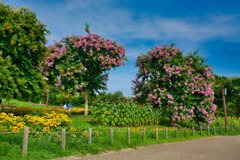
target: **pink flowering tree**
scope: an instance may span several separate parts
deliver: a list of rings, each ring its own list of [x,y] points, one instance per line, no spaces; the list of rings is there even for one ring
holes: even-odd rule
[[[89,34],[85,36],[73,36],[64,38],[53,46],[49,47],[50,55],[46,58],[45,65],[44,74],[48,79],[49,83],[56,89],[65,92],[68,98],[69,94],[74,94],[81,91],[84,95],[85,105],[85,115],[89,114],[88,113],[88,94],[93,93],[106,89],[106,84],[108,77],[108,71],[113,68],[123,65],[124,60],[126,59],[125,52],[124,48],[120,46],[115,42],[108,39],[105,39],[100,36],[95,34],[91,34],[87,26],[86,30]]]
[[[138,56],[136,65],[139,69],[134,83],[133,90],[137,100],[150,102],[153,106],[159,108],[162,114],[169,117],[172,125],[179,121],[183,121],[187,119],[194,120],[199,123],[201,122],[210,124],[213,121],[215,112],[217,107],[213,104],[214,98],[213,86],[214,82],[214,77],[211,68],[206,65],[204,60],[195,53],[184,57],[183,52],[173,46],[174,45],[168,46],[164,45],[161,47],[157,47],[150,51],[145,55]]]

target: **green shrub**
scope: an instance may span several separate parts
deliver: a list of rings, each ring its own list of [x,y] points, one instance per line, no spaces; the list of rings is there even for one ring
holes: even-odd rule
[[[49,99],[49,103],[53,105],[62,105],[62,106],[66,103],[70,103],[74,105],[75,106],[80,106],[84,104],[84,100],[82,96],[71,96],[67,101],[66,99],[66,95],[64,94],[57,94],[51,93]]]
[[[159,122],[160,117],[159,112],[155,110],[150,106],[145,106],[143,107],[138,105],[134,103],[126,103],[122,102],[118,103],[113,103],[99,102],[99,103],[95,105],[92,109],[92,113],[96,122],[105,126],[122,126],[120,127],[127,126],[134,126],[151,125],[158,124]]]

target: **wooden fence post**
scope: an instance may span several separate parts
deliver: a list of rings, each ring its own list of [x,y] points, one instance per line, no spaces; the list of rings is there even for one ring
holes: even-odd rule
[[[177,139],[178,135],[178,129],[179,128],[175,127],[175,136]]]
[[[188,136],[187,135],[187,129],[188,128],[184,127],[184,137]]]
[[[113,128],[110,128],[110,142],[112,145],[113,141]]]
[[[158,129],[157,127],[155,131],[157,131],[155,133],[156,137],[156,141],[160,140],[159,139],[158,134]]]
[[[22,153],[23,156],[27,155],[28,142],[29,128],[30,127],[25,127],[24,129],[23,138]]]
[[[62,150],[65,150],[66,138],[66,129],[64,128],[62,129],[61,138],[61,144]]]
[[[128,144],[130,144],[130,128],[127,128],[127,136]]]
[[[210,136],[210,132],[209,125],[207,127],[207,135]]]
[[[145,142],[146,136],[146,128],[143,128],[142,134],[142,138],[143,142]]]
[[[202,126],[200,126],[200,135],[202,135]]]
[[[216,129],[214,125],[213,128],[213,134],[216,135]]]
[[[49,94],[50,90],[48,88],[47,90],[46,102],[46,106],[48,106],[49,100]]]
[[[196,135],[195,134],[194,125],[192,128],[192,136]]]
[[[165,128],[165,139],[169,138],[168,137],[168,128]]]
[[[89,128],[88,138],[88,142],[90,146],[92,143],[92,128]]]

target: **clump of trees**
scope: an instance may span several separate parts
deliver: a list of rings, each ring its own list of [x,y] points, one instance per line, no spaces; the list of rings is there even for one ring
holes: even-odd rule
[[[182,51],[172,45],[170,46],[163,45],[162,47],[157,47],[148,52],[144,55],[138,56],[136,66],[139,68],[136,79],[134,82],[133,90],[137,100],[144,102],[145,101],[150,102],[155,107],[160,108],[162,115],[168,116],[173,124],[179,121],[190,119],[197,121],[195,122],[211,123],[214,118],[214,114],[217,108],[215,104],[213,104],[214,98],[214,93],[213,89],[214,79],[211,68],[206,65],[204,59],[199,56],[195,53],[184,56]]]

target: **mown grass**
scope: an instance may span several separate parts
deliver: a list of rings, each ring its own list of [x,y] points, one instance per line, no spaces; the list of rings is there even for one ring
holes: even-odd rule
[[[148,126],[137,127],[131,128],[131,137],[130,144],[128,144],[127,137],[127,128],[125,127],[123,128],[113,127],[114,133],[113,143],[111,143],[110,138],[110,127],[100,126],[96,124],[92,123],[91,116],[76,116],[71,116],[73,122],[72,127],[80,129],[75,133],[67,132],[66,137],[66,149],[64,152],[61,148],[61,143],[60,139],[56,140],[53,136],[51,138],[48,134],[43,134],[35,139],[30,133],[29,139],[28,154],[26,157],[22,157],[21,152],[22,137],[22,133],[12,134],[0,134],[0,154],[1,160],[24,159],[49,159],[57,157],[61,157],[71,155],[76,155],[95,154],[111,150],[117,150],[130,147],[132,148],[153,144],[168,143],[188,140],[193,139],[198,139],[204,137],[208,137],[206,127],[203,127],[202,135],[199,134],[199,128],[196,128],[194,137],[192,134],[191,129],[188,129],[185,137],[184,128],[178,128],[178,133],[177,138],[175,132],[175,128],[168,128],[168,137],[166,140],[165,134],[165,130],[166,126]],[[223,135],[234,135],[239,134],[240,129],[236,127],[229,127],[228,134],[226,134],[223,128]],[[88,128],[92,128],[93,134],[92,145],[89,145],[87,135],[83,135],[83,131],[88,131]],[[156,142],[155,131],[155,127],[159,127],[159,140]],[[143,143],[142,136],[142,129],[146,127],[146,139]],[[219,127],[216,127],[216,135],[220,135]],[[210,136],[213,136],[213,129],[211,125],[210,130]],[[60,130],[57,134],[59,139],[61,136]],[[77,138],[71,138],[74,134]]]

